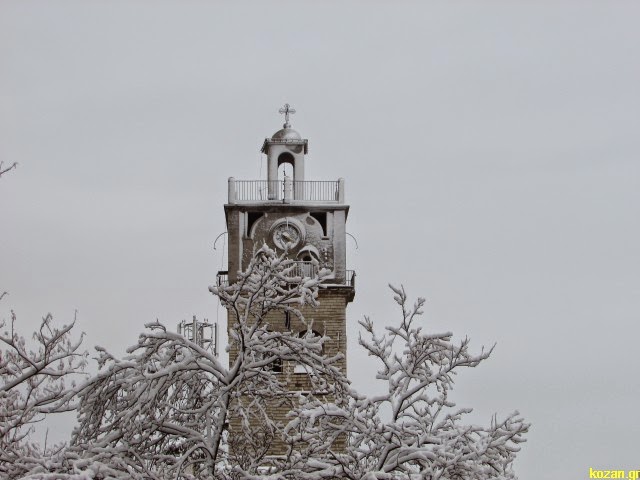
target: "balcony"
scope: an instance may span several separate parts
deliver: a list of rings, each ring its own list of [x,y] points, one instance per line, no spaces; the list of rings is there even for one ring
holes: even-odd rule
[[[307,278],[314,277],[318,271],[318,265],[311,262],[297,261],[293,263],[293,268],[290,275],[291,278]],[[328,278],[321,283],[324,285],[333,285],[355,288],[355,282],[356,274],[354,270],[346,270],[344,282],[337,282],[335,278]],[[216,278],[216,285],[219,287],[229,285],[229,278],[228,271],[218,271]]]
[[[222,287],[227,286],[229,285],[228,272],[229,271],[220,271],[217,273],[216,280],[216,284],[218,287]]]
[[[282,203],[313,203],[344,204],[344,179],[333,181],[311,181],[277,180],[237,180],[232,177],[228,182],[228,204],[273,202]]]

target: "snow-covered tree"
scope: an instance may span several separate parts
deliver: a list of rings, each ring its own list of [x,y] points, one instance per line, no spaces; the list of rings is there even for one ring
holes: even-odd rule
[[[11,310],[11,321],[0,321],[0,477],[5,478],[18,478],[37,467],[48,468],[47,465],[61,455],[63,446],[41,446],[30,438],[35,424],[42,421],[47,414],[75,410],[68,392],[74,387],[74,378],[84,369],[86,353],[80,351],[82,336],[74,340],[71,334],[74,323],[60,327],[54,325],[51,313],[44,317],[30,344],[16,330],[16,314]]]
[[[269,417],[269,402],[279,402],[293,411],[303,394],[293,394],[272,366],[289,361],[302,365],[309,371],[313,390],[335,399],[347,398],[348,382],[336,364],[338,357],[328,358],[322,355],[322,337],[273,331],[266,318],[273,311],[287,312],[302,319],[301,305],[316,305],[317,289],[326,271],[313,278],[300,278],[293,262],[265,247],[256,253],[246,273],[230,286],[210,287],[232,313],[235,323],[230,330],[229,350],[234,352],[234,360],[227,368],[210,351],[157,323],[150,325],[124,359],[115,358],[103,349],[98,350],[98,360],[101,370],[96,377],[79,389],[79,421],[61,471],[83,473],[100,478],[237,478],[261,474],[270,441],[284,437],[285,425]],[[231,437],[227,431],[230,422],[238,422]]]
[[[465,424],[461,421],[470,408],[456,408],[449,396],[455,375],[461,367],[474,367],[489,357],[491,351],[483,351],[475,355],[469,352],[467,338],[459,344],[452,343],[452,333],[428,333],[419,320],[425,300],[420,298],[412,307],[408,307],[405,289],[391,286],[402,313],[398,324],[387,326],[384,334],[377,333],[371,320],[366,318],[360,322],[365,332],[358,342],[379,364],[376,378],[385,384],[385,394],[370,397],[354,394],[346,407],[308,403],[296,409],[288,428],[308,444],[287,467],[293,473],[290,478],[411,479],[516,479],[511,466],[529,425],[515,412],[500,421],[495,416],[486,427]],[[346,448],[340,452],[332,452],[327,447],[340,433],[348,439]]]
[[[341,356],[325,357],[322,346],[327,338],[311,334],[302,336],[273,328],[269,323],[275,312],[286,312],[304,322],[302,306],[317,306],[317,293],[327,272],[321,271],[313,278],[301,278],[294,262],[264,246],[256,253],[248,268],[233,285],[210,287],[230,313],[229,346],[231,365],[223,365],[211,352],[154,322],[121,360],[98,348],[99,373],[83,385],[66,393],[65,401],[78,401],[78,426],[62,459],[32,469],[30,478],[213,479],[426,479],[514,479],[512,464],[528,426],[516,412],[499,421],[495,416],[487,426],[464,424],[464,417],[471,409],[456,408],[450,397],[454,376],[462,367],[475,367],[490,356],[491,350],[470,353],[468,339],[454,344],[451,333],[429,333],[422,318],[423,298],[410,307],[404,289],[392,287],[401,310],[399,320],[380,334],[368,317],[360,322],[364,331],[358,343],[379,363],[376,379],[384,384],[384,394],[369,397],[355,392],[339,367]],[[283,364],[302,365],[308,373],[309,390],[295,393],[285,382],[286,376],[278,373]],[[275,457],[268,455],[274,441],[286,446],[286,454]],[[271,417],[274,403],[289,412],[285,418]]]

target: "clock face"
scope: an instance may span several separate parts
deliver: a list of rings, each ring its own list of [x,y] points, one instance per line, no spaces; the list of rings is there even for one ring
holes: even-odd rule
[[[288,249],[296,247],[300,243],[302,236],[298,227],[290,223],[282,223],[273,228],[273,241],[276,246],[281,249]]]

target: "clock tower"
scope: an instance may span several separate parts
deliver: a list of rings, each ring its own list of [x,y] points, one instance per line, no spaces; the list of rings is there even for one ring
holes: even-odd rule
[[[232,177],[228,182],[228,201],[224,206],[228,236],[228,270],[218,273],[218,285],[237,282],[238,273],[246,270],[254,252],[265,243],[280,254],[286,251],[301,276],[306,277],[314,276],[318,268],[328,269],[331,273],[323,282],[318,292],[319,307],[304,306],[301,311],[307,322],[311,321],[315,333],[330,338],[323,346],[328,357],[342,352],[343,359],[340,365],[346,375],[346,307],[353,300],[355,292],[355,272],[346,268],[346,223],[349,207],[345,202],[345,180],[309,180],[305,178],[305,164],[309,143],[290,124],[289,115],[296,112],[286,103],[280,112],[286,116],[283,128],[264,140],[261,150],[267,157],[267,179],[239,180]],[[296,371],[295,365],[283,365],[280,373],[287,386],[293,391],[304,390],[307,383],[306,373]],[[287,318],[269,320],[270,329],[303,334],[308,329],[297,318]],[[284,416],[284,412],[274,412],[274,417]],[[230,352],[231,363],[235,352]]]

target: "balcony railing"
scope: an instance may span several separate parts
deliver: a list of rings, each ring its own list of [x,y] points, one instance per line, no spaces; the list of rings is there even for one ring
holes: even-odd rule
[[[293,261],[293,267],[291,271],[291,276],[294,277],[311,278],[316,276],[318,272],[318,265],[311,262],[303,261]]]
[[[355,288],[355,284],[356,276],[355,270],[346,270],[346,272],[345,285],[350,287]]]
[[[228,186],[228,204],[264,202],[292,202],[335,203],[340,204],[344,203],[344,180],[340,179],[336,181],[306,181],[282,180],[237,180],[229,177]]]
[[[228,286],[229,284],[228,275],[228,271],[219,271],[216,277],[216,283],[218,287],[224,286]]]
[[[289,275],[292,279],[297,277],[306,278],[314,277],[318,271],[318,265],[311,262],[297,261],[293,263],[293,267]],[[327,279],[324,283],[335,285],[343,285],[348,287],[355,288],[355,282],[356,274],[354,270],[346,270],[344,282],[336,282],[334,278]],[[229,278],[228,271],[219,271],[217,275],[216,282],[217,286],[229,286]]]

